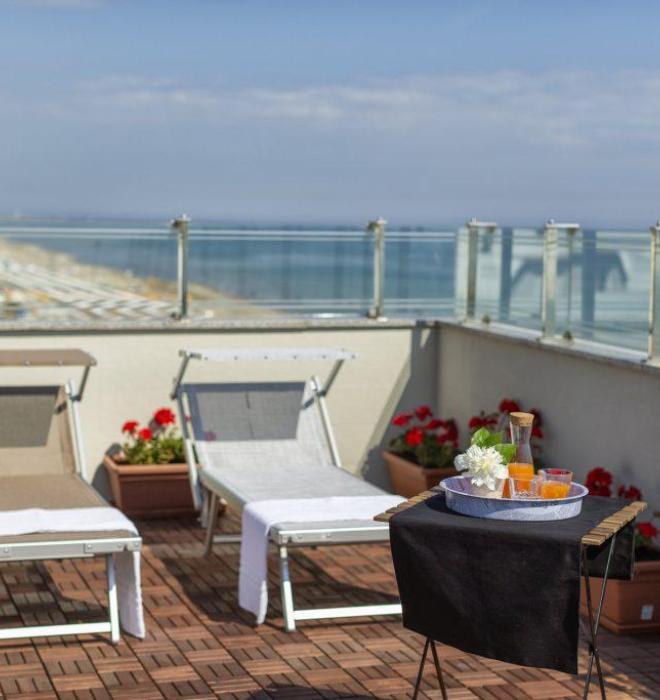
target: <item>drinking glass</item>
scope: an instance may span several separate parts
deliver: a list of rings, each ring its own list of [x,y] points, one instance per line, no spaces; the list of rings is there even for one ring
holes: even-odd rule
[[[526,499],[539,498],[542,479],[537,476],[513,476],[508,479],[510,498],[523,500]]]
[[[538,473],[541,480],[540,489],[540,494],[543,499],[559,499],[566,498],[569,494],[573,476],[572,471],[563,469],[541,469]]]

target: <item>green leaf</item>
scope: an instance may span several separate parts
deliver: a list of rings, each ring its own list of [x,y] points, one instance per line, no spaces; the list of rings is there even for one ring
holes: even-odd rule
[[[490,438],[490,433],[487,429],[482,427],[473,434],[471,440],[471,445],[476,445],[480,447],[485,447],[489,446],[488,442]]]
[[[493,433],[489,434],[489,438],[484,446],[487,447],[495,447],[502,443],[503,435],[502,431],[501,432]]]
[[[502,455],[503,461],[507,464],[514,460],[516,455],[516,446],[513,444],[507,444],[501,443],[493,446]]]

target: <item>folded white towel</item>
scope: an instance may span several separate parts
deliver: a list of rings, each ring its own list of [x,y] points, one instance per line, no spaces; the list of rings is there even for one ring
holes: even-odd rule
[[[277,523],[290,523],[321,522],[349,520],[369,520],[379,513],[401,503],[404,499],[398,496],[387,494],[380,496],[366,496],[268,500],[253,502],[245,507],[242,514],[242,530],[239,583],[239,605],[256,615],[258,625],[262,623],[266,616],[268,601],[267,578],[267,554],[270,528]]]
[[[77,532],[94,531],[127,531],[139,535],[135,525],[119,510],[109,507],[93,507],[91,508],[56,509],[29,509],[13,511],[0,511],[0,536],[8,536],[38,533]],[[140,552],[123,551],[114,554],[120,621],[124,631],[142,639],[145,635],[145,629],[140,577]]]

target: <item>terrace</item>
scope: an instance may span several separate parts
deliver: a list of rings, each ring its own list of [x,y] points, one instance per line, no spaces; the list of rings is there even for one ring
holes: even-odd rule
[[[245,232],[191,229],[180,220],[172,231],[4,226],[0,270],[4,295],[4,348],[82,347],[97,358],[82,407],[86,456],[97,490],[109,494],[101,459],[125,419],[165,404],[182,347],[332,346],[349,348],[359,356],[345,368],[328,400],[344,464],[378,485],[389,486],[380,453],[389,438],[389,419],[396,411],[427,402],[465,427],[470,416],[510,395],[544,411],[547,429],[544,450],[554,463],[572,466],[580,479],[592,465],[614,469],[622,482],[638,484],[653,508],[658,508],[657,421],[660,399],[656,341],[660,339],[655,259],[657,228],[651,233],[583,232],[576,226],[549,225],[541,229],[506,229],[476,221],[456,232],[388,233],[378,222],[366,232]],[[282,633],[275,596],[275,615],[257,630],[236,605],[237,546],[218,545],[211,560],[201,558],[203,532],[194,521],[141,521],[148,637],[142,642],[125,636],[118,648],[99,638],[3,643],[0,683],[4,696],[39,697],[385,697],[410,695],[423,640],[403,630],[397,618],[302,623],[296,633]],[[82,560],[75,564],[4,564],[3,613],[16,621],[42,623],[97,617],[102,598],[100,564]],[[294,556],[292,576],[299,584],[300,598],[311,603],[380,602],[396,593],[387,546],[323,548]],[[582,685],[572,676],[492,662],[442,648],[450,698],[579,697]],[[617,637],[602,634],[609,697],[658,698],[660,637]],[[427,697],[440,697],[429,667],[423,689]],[[276,379],[290,379],[286,368],[275,371]]]
[[[101,638],[88,637],[1,643],[0,652],[0,687],[3,697],[40,698],[341,698],[410,697],[424,640],[403,629],[397,618],[359,619],[338,623],[308,622],[293,633],[282,632],[277,597],[267,622],[257,629],[237,606],[235,592],[239,549],[234,545],[217,546],[212,559],[202,559],[201,531],[195,522],[167,520],[138,523],[144,539],[143,570],[148,636],[141,642],[125,635],[118,647]],[[21,623],[37,620],[42,623],[98,617],[103,599],[103,568],[100,562],[80,559],[75,565],[54,563],[46,567],[15,564],[3,565],[3,613]],[[395,594],[389,551],[386,545],[324,548],[294,557],[292,574],[298,581],[300,598],[309,603],[373,602]],[[449,698],[495,700],[531,698],[542,699],[581,697],[583,674],[578,677],[491,661],[441,647]],[[601,643],[609,698],[658,698],[660,679],[660,639],[657,635],[632,638],[603,634]],[[435,699],[441,696],[429,663],[420,696]]]

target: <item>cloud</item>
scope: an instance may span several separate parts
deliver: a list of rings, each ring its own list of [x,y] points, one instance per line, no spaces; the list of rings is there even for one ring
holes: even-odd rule
[[[398,132],[423,130],[443,136],[454,134],[471,134],[473,138],[497,138],[501,133],[514,140],[588,146],[619,138],[635,141],[660,141],[657,123],[660,113],[660,71],[600,73],[589,71],[553,72],[494,71],[478,73],[447,74],[350,85],[321,85],[282,89],[255,87],[231,90],[216,87],[185,85],[167,79],[138,76],[110,76],[76,87],[71,103],[82,118],[142,123],[171,121],[206,122],[217,124],[242,122],[247,119],[259,122],[290,122],[313,128],[364,128]]]

